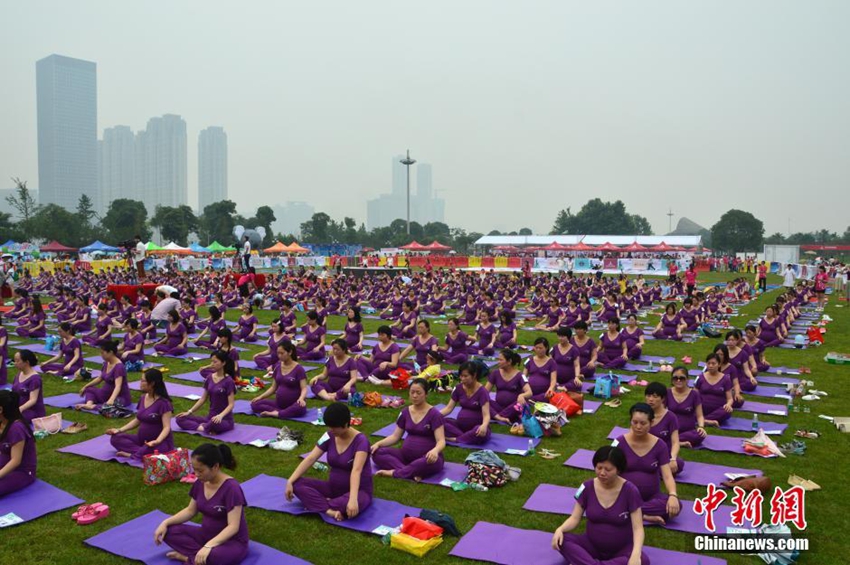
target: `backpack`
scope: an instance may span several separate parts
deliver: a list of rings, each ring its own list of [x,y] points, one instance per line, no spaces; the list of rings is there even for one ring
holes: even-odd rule
[[[489,488],[501,487],[508,483],[509,477],[506,470],[498,466],[479,463],[469,462],[467,465],[467,474],[464,481],[468,483],[473,483]]]
[[[717,338],[721,337],[721,333],[717,330],[713,328],[711,324],[707,323],[702,323],[698,328],[698,333],[706,337],[713,338]]]
[[[455,523],[454,519],[449,515],[436,510],[424,509],[420,512],[419,517],[435,524],[443,528],[444,532],[451,535],[459,537],[462,535]]]

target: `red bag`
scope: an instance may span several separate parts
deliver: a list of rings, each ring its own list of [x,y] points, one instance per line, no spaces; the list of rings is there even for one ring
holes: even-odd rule
[[[443,528],[435,524],[417,517],[408,516],[403,519],[401,532],[415,538],[422,540],[427,540],[442,535]]]
[[[408,388],[411,377],[410,373],[404,368],[398,368],[390,373],[392,388],[395,389],[400,390]]]
[[[810,342],[815,342],[824,343],[823,335],[820,328],[812,326],[807,331],[807,336]]]
[[[581,407],[566,393],[562,392],[554,393],[548,402],[566,413],[567,417],[571,417],[577,414],[581,411]]]

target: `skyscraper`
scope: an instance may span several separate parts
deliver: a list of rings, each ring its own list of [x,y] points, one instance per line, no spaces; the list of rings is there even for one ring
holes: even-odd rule
[[[74,211],[81,195],[85,194],[90,198],[96,210],[101,209],[98,187],[97,110],[96,63],[53,54],[36,62],[39,200],[43,204],[54,203]]]
[[[186,123],[179,115],[168,114],[148,120],[146,131],[137,133],[135,141],[135,172],[137,197],[144,202],[149,214],[153,214],[157,205],[174,207],[188,203],[187,170],[187,142]]]
[[[119,125],[104,130],[102,140],[98,142],[99,152],[99,160],[100,196],[102,211],[106,211],[112,201],[122,198],[138,200],[140,196],[136,189],[135,182],[135,137],[130,127]]]
[[[369,230],[390,225],[394,220],[406,218],[406,207],[407,173],[404,166],[400,162],[404,155],[393,157],[392,168],[392,191],[388,194],[381,194],[377,198],[367,201],[367,217],[366,226]],[[416,192],[411,194],[411,221],[423,225],[430,222],[444,222],[445,210],[445,200],[435,197],[432,185],[432,169],[430,164],[422,163],[417,163],[415,172],[416,178]]]
[[[206,206],[215,202],[227,199],[228,193],[227,136],[222,127],[211,126],[200,132],[198,142],[198,169],[199,213],[202,213]]]

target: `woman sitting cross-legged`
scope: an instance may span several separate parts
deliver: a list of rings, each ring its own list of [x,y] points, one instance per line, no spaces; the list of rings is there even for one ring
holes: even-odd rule
[[[147,369],[140,382],[140,389],[143,394],[138,403],[135,418],[119,428],[108,429],[106,433],[111,436],[110,441],[119,456],[141,459],[155,450],[164,453],[174,450],[174,445],[171,424],[173,408],[161,372],[156,369]],[[138,434],[126,433],[138,427]]]
[[[210,364],[212,371],[206,378],[204,385],[204,391],[200,399],[187,411],[177,415],[176,422],[181,429],[217,434],[229,431],[234,428],[233,410],[235,403],[234,363],[227,353],[219,350],[212,353]],[[209,400],[209,411],[206,417],[193,416],[207,401]]]
[[[0,390],[0,497],[20,490],[32,484],[36,479],[37,458],[35,442],[29,423],[23,418],[19,409],[19,400],[17,392],[6,390]]]
[[[355,359],[348,355],[347,342],[341,338],[332,341],[331,350],[332,356],[326,361],[322,373],[310,379],[310,385],[315,396],[323,400],[336,401],[346,401],[351,393],[356,392],[355,384],[360,377]]]
[[[124,365],[118,357],[117,341],[103,341],[99,345],[104,362],[101,369],[101,374],[83,386],[79,395],[85,397],[85,402],[74,407],[80,410],[93,410],[100,404],[113,405],[118,404],[126,407],[130,406],[132,400],[128,384],[126,369]],[[103,386],[97,387],[102,382]]]
[[[467,361],[459,367],[460,382],[452,392],[450,400],[447,406],[440,411],[445,418],[445,433],[447,441],[468,444],[482,444],[489,440],[491,434],[489,426],[490,422],[490,401],[488,392],[478,381],[479,376],[477,365]],[[460,405],[461,409],[457,418],[446,417],[454,410],[456,405]]]
[[[257,414],[264,417],[275,417],[281,419],[288,419],[302,416],[306,414],[307,379],[305,370],[297,361],[297,351],[294,345],[289,341],[282,341],[276,348],[277,363],[273,366],[271,386],[251,401],[251,408]],[[266,400],[273,395],[275,400]]]

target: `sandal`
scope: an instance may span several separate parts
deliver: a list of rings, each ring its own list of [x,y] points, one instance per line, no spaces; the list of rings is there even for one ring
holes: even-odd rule
[[[87,430],[88,428],[87,424],[79,422],[73,422],[72,425],[62,430],[61,429],[61,433],[68,434],[76,434]]]
[[[88,525],[100,520],[109,516],[110,511],[108,506],[101,503],[99,503],[88,508],[82,515],[78,516],[76,520],[79,525]]]
[[[609,407],[614,408],[620,407],[622,403],[620,399],[618,397],[617,399],[613,399],[606,402],[604,404]]]
[[[86,504],[80,505],[76,511],[70,516],[73,520],[77,520],[77,519],[96,507],[97,507],[103,504],[98,502],[91,504]]]
[[[538,453],[539,456],[544,459],[550,460],[561,457],[561,454],[557,453],[554,453],[547,450],[543,450],[543,451]]]
[[[821,490],[821,486],[812,481],[798,476],[794,474],[788,476],[788,484],[795,486],[799,486],[808,491]]]
[[[815,439],[819,438],[820,434],[816,431],[806,430],[798,430],[794,433],[796,437],[800,437],[808,439]]]

